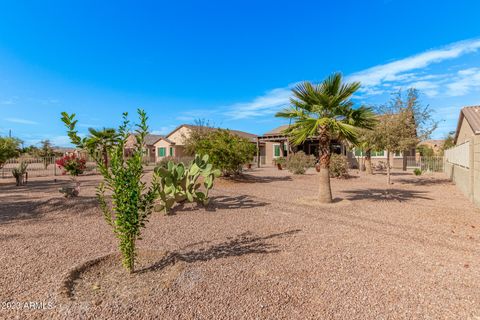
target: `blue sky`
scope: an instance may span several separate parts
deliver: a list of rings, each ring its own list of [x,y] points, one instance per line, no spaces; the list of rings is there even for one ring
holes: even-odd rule
[[[59,120],[60,111],[76,112],[82,133],[89,127],[117,127],[123,111],[131,112],[132,118],[137,107],[145,108],[150,118],[152,132],[163,134],[182,123],[192,123],[195,119],[204,118],[219,126],[261,134],[283,123],[272,115],[288,103],[289,88],[301,80],[320,81],[333,72],[341,71],[348,80],[360,80],[363,86],[356,98],[358,103],[384,103],[391,92],[413,86],[421,90],[423,101],[431,105],[441,123],[433,137],[439,138],[455,128],[460,106],[480,104],[480,25],[478,21],[479,1],[376,0],[364,1],[157,1],[0,1],[0,135],[7,135],[9,130],[28,145],[49,137],[56,145],[69,145],[64,128]]]

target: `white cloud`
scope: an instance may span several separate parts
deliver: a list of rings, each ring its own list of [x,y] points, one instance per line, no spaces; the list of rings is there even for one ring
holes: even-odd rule
[[[247,103],[239,103],[232,105],[228,107],[229,111],[225,113],[225,114],[233,119],[241,119],[259,116],[273,113],[283,106],[288,105],[291,94],[291,90],[288,86],[287,88],[283,88],[275,89],[269,91],[264,95],[256,98],[252,101]]]
[[[463,96],[468,94],[474,90],[480,90],[480,68],[469,68],[462,70],[458,71],[457,75],[446,85],[447,88],[446,95],[455,97],[458,96]]]
[[[37,122],[25,119],[19,118],[7,118],[4,120],[12,123],[21,124],[32,125],[36,125],[39,123]]]
[[[386,94],[396,90],[414,87],[429,97],[450,96],[462,96],[476,89],[480,89],[480,72],[478,68],[471,68],[458,71],[451,71],[439,73],[432,73],[428,67],[449,60],[457,59],[465,55],[480,51],[480,39],[470,39],[464,41],[453,43],[443,47],[426,51],[422,53],[384,64],[375,66],[346,76],[346,81],[361,81],[362,87],[357,98]],[[232,120],[265,116],[273,114],[284,106],[289,104],[290,92],[294,84],[283,88],[273,89],[249,102],[234,104],[226,107],[228,111],[224,113]]]
[[[173,125],[168,125],[170,126],[163,126],[158,129],[154,130],[153,129],[150,133],[152,134],[159,135],[165,135],[169,133],[174,129],[177,127]]]
[[[480,39],[472,39],[451,44],[442,48],[430,50],[416,55],[381,65],[376,66],[350,75],[347,79],[349,81],[360,81],[364,87],[380,86],[383,82],[404,81],[409,78],[415,78],[416,75],[411,73],[407,74],[404,73],[425,68],[432,64],[460,57],[465,54],[476,52],[480,49]]]

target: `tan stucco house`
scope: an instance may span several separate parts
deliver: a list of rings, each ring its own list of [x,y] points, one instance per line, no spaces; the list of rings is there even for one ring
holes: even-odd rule
[[[265,143],[265,162],[270,165],[276,158],[286,156],[291,152],[303,151],[308,155],[312,155],[319,156],[319,148],[318,137],[310,137],[302,144],[298,146],[294,146],[289,143],[288,137],[283,131],[288,128],[288,125],[282,125],[266,133],[262,136],[258,137],[259,141]],[[340,141],[333,140],[331,143],[331,149],[333,153],[341,154],[346,156],[349,162],[352,167],[358,167],[363,162],[364,154],[361,150],[350,147],[346,144]],[[390,164],[394,168],[402,169],[406,167],[406,160],[405,156],[415,156],[415,148],[412,149],[402,153],[395,153],[391,154]],[[372,164],[374,165],[380,162],[387,163],[387,152],[383,150],[372,152]]]
[[[165,136],[148,134],[145,139],[146,147],[146,157],[149,162],[158,162],[167,157],[175,157],[177,158],[185,156],[185,145],[184,141],[189,137],[191,133],[197,126],[186,124],[182,124],[166,135]],[[237,130],[228,130],[232,133],[247,139],[256,145],[257,142],[257,135]],[[134,135],[131,135],[128,140],[125,149],[126,156],[133,146],[135,139]],[[215,128],[202,127],[203,129],[210,130],[215,130]],[[262,144],[259,148],[263,148]]]

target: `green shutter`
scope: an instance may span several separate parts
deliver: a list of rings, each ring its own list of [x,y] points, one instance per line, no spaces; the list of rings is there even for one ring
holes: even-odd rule
[[[173,153],[173,147],[170,147],[169,150],[169,154],[172,158],[174,154]]]
[[[275,157],[279,157],[280,155],[280,146],[278,145],[274,145],[274,155]]]
[[[160,147],[162,148],[158,148],[158,156],[160,157],[164,157],[166,153],[166,151],[164,147]]]

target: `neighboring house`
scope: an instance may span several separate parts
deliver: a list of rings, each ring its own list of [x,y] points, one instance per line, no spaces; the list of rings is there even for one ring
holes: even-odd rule
[[[163,137],[162,135],[147,134],[145,138],[145,143],[146,147],[145,154],[145,159],[150,162],[155,162],[156,160],[155,151],[155,143]],[[131,134],[128,138],[125,144],[124,152],[126,156],[128,156],[132,154],[134,145],[136,141],[135,138],[135,134]]]
[[[289,142],[289,138],[283,131],[288,128],[288,125],[283,125],[272,130],[259,137],[259,141],[265,143],[265,157],[268,164],[273,163],[273,160],[279,157],[288,156],[289,153],[293,152],[302,151],[309,155],[313,155],[318,158],[319,154],[319,148],[318,137],[310,137],[305,142],[298,146],[294,146]],[[363,164],[364,152],[357,148],[352,148],[347,144],[336,140],[332,140],[331,145],[331,149],[333,153],[345,155],[352,167],[359,167],[359,164]],[[413,148],[403,153],[392,153],[390,162],[392,167],[402,169],[406,166],[406,156],[415,156],[415,148]],[[372,164],[375,165],[380,162],[387,163],[387,151],[372,151]]]
[[[445,144],[445,140],[441,139],[437,139],[439,140],[426,140],[419,143],[418,146],[424,146],[428,147],[432,149],[435,155],[438,155],[442,153],[444,142]]]
[[[445,150],[445,162],[444,171],[455,183],[462,192],[478,206],[480,206],[480,153],[478,152],[480,149],[480,106],[473,106],[469,107],[465,107],[461,109],[454,139],[455,147]]]
[[[265,162],[271,165],[276,158],[288,156],[289,153],[301,151],[305,152],[308,155],[314,155],[318,158],[319,148],[318,138],[314,137],[308,138],[305,142],[298,146],[294,146],[289,142],[289,138],[283,131],[288,128],[288,125],[283,125],[266,133],[262,136],[258,137],[259,142],[264,144]],[[331,147],[333,152],[341,154],[347,155],[347,147],[338,141],[332,141]]]
[[[158,136],[149,148],[149,152],[154,155],[152,159],[157,162],[166,157],[181,157],[186,156],[185,151],[185,141],[190,135],[193,130],[199,128],[198,126],[182,124],[165,136]],[[257,144],[257,136],[253,134],[237,130],[228,130],[232,133],[236,135],[247,139],[253,143]],[[215,128],[201,127],[207,130],[216,130]],[[260,150],[263,148],[260,145]]]

